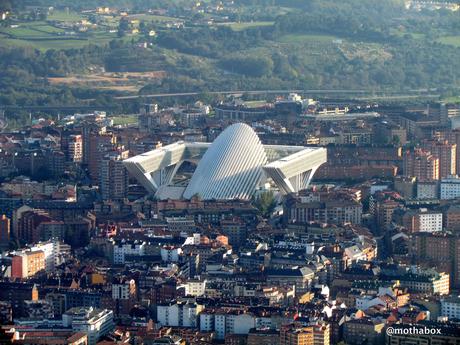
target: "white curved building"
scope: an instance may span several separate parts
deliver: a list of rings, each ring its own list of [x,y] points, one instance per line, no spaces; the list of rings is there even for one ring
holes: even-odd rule
[[[238,123],[226,128],[213,143],[198,143],[178,142],[128,159],[123,162],[130,173],[148,190],[153,193],[157,193],[162,187],[170,185],[175,174],[182,163],[186,161],[199,163],[188,185],[184,190],[182,196],[188,199],[195,195],[199,195],[203,199],[250,199],[258,187],[269,180],[273,181],[283,194],[298,191],[307,187],[313,175],[319,166],[326,162],[327,157],[325,148],[311,148],[299,146],[262,145],[258,136],[249,125]]]
[[[195,171],[189,184],[184,193],[183,197],[189,199],[195,194],[199,194],[202,199],[247,199],[252,196],[262,178],[263,172],[261,168],[267,163],[267,159],[264,148],[259,138],[252,128],[245,124],[238,123],[229,127],[218,137],[204,154]]]

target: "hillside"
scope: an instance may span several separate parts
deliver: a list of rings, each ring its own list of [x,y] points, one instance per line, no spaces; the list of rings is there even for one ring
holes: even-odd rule
[[[11,8],[8,15],[0,24],[0,84],[4,90],[0,98],[0,104],[6,105],[78,103],[82,99],[89,98],[108,103],[113,95],[138,93],[298,88],[303,89],[354,89],[404,91],[416,89],[435,89],[447,96],[457,96],[460,83],[460,12],[446,9],[432,10],[409,10],[401,0],[346,0],[342,1],[322,0],[267,0],[237,1],[220,5],[220,1],[206,1],[198,8],[190,1],[99,1],[99,5],[116,6],[96,9],[91,2],[29,0],[8,5],[4,1],[2,6]]]

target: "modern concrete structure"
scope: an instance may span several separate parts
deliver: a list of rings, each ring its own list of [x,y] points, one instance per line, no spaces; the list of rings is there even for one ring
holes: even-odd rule
[[[77,307],[67,310],[62,317],[62,323],[64,327],[71,327],[73,331],[86,333],[88,336],[88,345],[95,345],[100,338],[114,330],[113,311],[105,309],[96,309],[92,307]]]
[[[181,164],[186,161],[196,163],[197,167],[188,185],[183,192],[183,197],[188,199],[197,194],[204,200],[214,199],[222,200],[229,199],[250,199],[255,191],[268,180],[272,180],[283,194],[296,192],[307,187],[315,172],[327,159],[326,149],[297,146],[262,145],[258,136],[249,125],[238,123],[229,127],[212,143],[190,143],[181,141],[122,161],[130,173],[151,193],[156,193],[161,187],[170,185]]]

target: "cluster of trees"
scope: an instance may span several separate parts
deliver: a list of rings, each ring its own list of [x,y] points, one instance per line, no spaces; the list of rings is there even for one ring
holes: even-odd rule
[[[236,55],[234,56],[230,56],[221,60],[220,63],[221,67],[226,70],[234,73],[243,74],[252,77],[261,77],[272,73],[274,64],[272,59],[266,56]]]
[[[134,49],[129,44],[116,48],[114,48],[108,51],[103,61],[106,70],[113,72],[141,72],[163,70],[167,67],[166,57],[157,51],[141,49]]]
[[[344,0],[339,2],[328,0],[303,0],[301,5],[294,0],[277,1],[273,0],[246,0],[248,5],[274,5],[297,6],[306,10],[292,12],[277,18],[273,26],[264,26],[254,27],[241,31],[234,31],[226,27],[189,29],[180,31],[169,31],[161,33],[156,43],[165,48],[177,50],[182,53],[210,58],[213,65],[231,73],[226,78],[236,82],[235,73],[245,77],[245,81],[259,78],[269,78],[294,87],[298,86],[375,88],[384,87],[404,88],[437,87],[448,85],[458,86],[459,50],[453,46],[441,45],[434,39],[416,39],[410,35],[399,35],[389,28],[401,28],[400,23],[409,23],[407,29],[428,33],[438,30],[446,29],[446,24],[438,18],[439,14],[435,12],[418,15],[405,13],[403,1],[395,0],[376,1],[372,0]],[[379,43],[392,58],[370,61],[357,57],[350,59],[337,50],[332,53],[326,51],[320,52],[322,59],[307,58],[310,52],[307,44],[303,48],[285,51],[274,49],[269,52],[253,48],[268,46],[274,41],[278,41],[287,34],[328,34],[354,42]],[[441,18],[447,18],[448,22],[458,23],[449,28],[454,35],[459,22],[458,13],[447,13]],[[436,23],[438,29],[432,27]]]
[[[71,73],[76,73],[85,72],[90,65],[99,63],[103,59],[107,52],[108,47],[91,45],[80,49],[58,50],[49,50],[45,52],[40,51],[31,47],[12,48],[10,47],[0,47],[0,77],[7,73],[12,69],[18,69],[39,77],[54,77],[65,76]]]
[[[10,0],[0,0],[0,11],[11,11],[12,8],[12,4]]]
[[[204,27],[194,28],[190,28],[186,30],[179,30],[163,31],[159,33],[156,43],[165,48],[178,50],[183,53],[213,58],[219,58],[235,52],[244,50],[252,46],[256,46],[262,44],[262,37],[260,36],[264,30],[262,29],[246,30],[238,32],[233,30],[229,27],[225,26],[219,26],[215,28]]]
[[[255,196],[254,195],[253,202],[254,206],[258,209],[265,218],[269,218],[275,209],[277,204],[273,191],[264,191]]]
[[[114,105],[109,92],[97,91],[63,85],[52,85],[46,78],[56,76],[65,76],[69,74],[88,72],[89,66],[101,63],[105,57],[108,47],[89,46],[85,48],[63,51],[51,50],[43,52],[28,47],[22,48],[0,48],[0,90],[0,106],[20,106],[35,105],[44,106],[80,104],[82,99],[88,98],[95,99],[95,103],[99,105]],[[19,110],[8,111],[9,124],[14,126],[15,122],[24,124],[27,120],[28,112]]]

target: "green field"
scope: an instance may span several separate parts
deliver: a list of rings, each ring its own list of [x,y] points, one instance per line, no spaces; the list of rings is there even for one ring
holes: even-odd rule
[[[33,29],[49,34],[54,34],[66,32],[65,31],[64,29],[49,25],[45,23],[43,24],[35,25],[34,24]]]
[[[454,96],[443,98],[442,101],[448,103],[460,103],[460,95],[458,96]]]
[[[131,15],[130,14],[129,19],[136,19],[149,22],[172,22],[177,21],[180,19],[172,17],[155,15],[145,14],[140,14],[138,15]]]
[[[84,33],[79,33],[73,26],[73,25],[88,17],[77,12],[59,11],[54,11],[48,16],[46,21],[23,22],[17,23],[18,27],[0,27],[0,45],[24,47],[29,46],[44,51],[51,49],[62,49],[81,48],[89,44],[106,44],[112,40],[118,38],[117,33],[110,33],[109,29],[116,29],[121,17],[105,16],[105,26],[101,26],[95,30],[90,29]],[[172,17],[144,14],[134,15],[128,17],[132,20],[137,19],[141,21],[162,22],[164,23],[178,20]],[[132,37],[127,36],[123,39],[132,39]],[[68,34],[72,31],[77,32],[74,34]]]
[[[2,42],[9,46],[22,47],[32,47],[44,51],[52,49],[65,49],[80,48],[85,46],[91,43],[91,41],[82,39],[68,39],[62,38],[64,39],[41,40],[29,41],[31,40],[11,39],[6,39]]]
[[[134,124],[138,122],[138,120],[137,116],[131,115],[125,115],[121,116],[112,117],[110,118],[114,121],[114,125],[116,126],[121,125],[127,125]]]
[[[336,41],[337,37],[329,35],[325,35],[305,34],[291,34],[281,37],[279,41],[282,43],[306,43],[317,42],[332,43],[335,39]]]
[[[0,44],[8,46],[13,46],[24,47],[29,46],[43,51],[51,49],[63,49],[80,48],[90,44],[105,44],[116,38],[118,34],[105,31],[91,31],[87,33],[71,35],[65,35],[66,30],[59,27],[53,26],[52,21],[48,22],[42,21],[28,22],[19,23],[17,27],[0,28]],[[68,15],[60,13],[56,18],[82,18],[75,14]]]
[[[241,31],[252,27],[269,26],[273,25],[274,23],[275,22],[267,21],[256,21],[252,22],[248,22],[232,23],[225,23],[221,25],[226,25],[230,26],[233,30],[237,31]]]
[[[23,32],[27,36],[22,36],[15,33],[15,37],[9,37],[2,33],[0,29],[0,43],[7,46],[26,47],[32,47],[44,51],[52,49],[64,49],[81,48],[90,44],[106,44],[112,40],[117,38],[117,34],[103,33],[96,33],[92,35],[84,37],[74,36],[70,37],[53,35],[39,34],[35,36],[30,36],[28,31]]]
[[[47,33],[40,31],[27,27],[21,27],[23,26],[16,28],[5,28],[0,29],[0,32],[11,36],[11,38],[19,39],[23,39],[28,40],[26,39],[43,38],[48,38],[50,35]]]
[[[439,42],[447,45],[451,45],[456,47],[460,47],[460,36],[443,36],[445,37],[440,37],[437,41]]]
[[[423,39],[426,37],[426,34],[417,32],[410,32],[398,29],[392,28],[390,28],[390,32],[391,34],[399,37],[403,37],[406,35],[411,35],[413,39],[418,39],[416,40]]]
[[[53,11],[48,17],[47,19],[53,21],[72,22],[76,22],[81,20],[85,18],[84,16],[76,12],[58,11]]]

